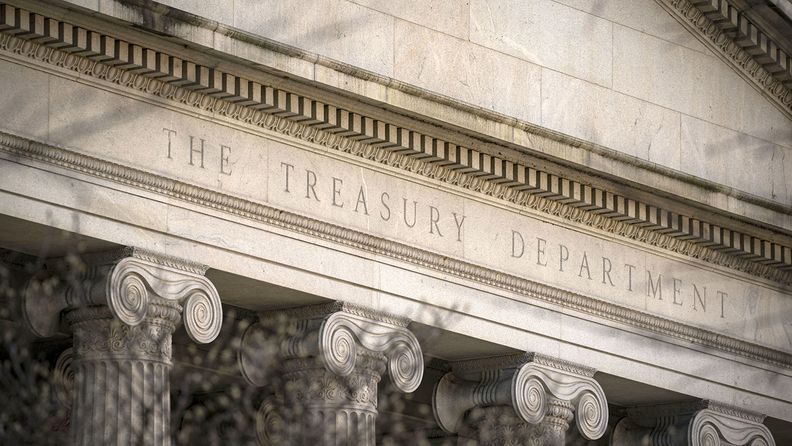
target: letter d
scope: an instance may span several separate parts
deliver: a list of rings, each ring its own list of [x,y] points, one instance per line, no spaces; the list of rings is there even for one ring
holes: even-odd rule
[[[524,254],[524,240],[520,233],[516,231],[512,230],[512,257],[519,258]],[[519,238],[520,251],[518,255],[516,252],[516,246],[517,238]]]

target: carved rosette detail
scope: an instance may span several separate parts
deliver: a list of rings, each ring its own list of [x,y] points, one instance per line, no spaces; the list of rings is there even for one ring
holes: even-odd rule
[[[607,428],[608,414],[607,403],[603,390],[591,376],[594,371],[565,362],[551,360],[537,355],[519,357],[495,358],[482,361],[468,361],[452,365],[452,371],[445,375],[435,388],[433,399],[435,415],[439,425],[446,431],[458,432],[470,410],[478,407],[499,406],[509,406],[521,422],[534,425],[542,424],[552,431],[565,432],[574,412],[578,430],[587,439],[594,440],[603,436]]]

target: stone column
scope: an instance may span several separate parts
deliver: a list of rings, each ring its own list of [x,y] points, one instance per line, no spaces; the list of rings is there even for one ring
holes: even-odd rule
[[[616,425],[612,440],[612,446],[625,446],[638,444],[649,446],[674,445],[705,446],[774,446],[775,442],[770,432],[762,423],[766,416],[724,404],[706,400],[694,403],[662,405],[632,408],[625,411],[625,416]]]
[[[472,439],[482,445],[564,445],[568,426],[574,418],[579,431],[587,439],[594,440],[600,438],[607,430],[608,410],[604,393],[593,377],[595,370],[537,354],[525,354],[452,363],[452,371],[446,374],[435,387],[433,406],[437,423],[445,430]]]
[[[203,275],[206,267],[139,249],[127,249],[123,251],[85,257],[88,263],[80,273],[63,279],[49,293],[36,282],[30,282],[24,293],[24,314],[32,329],[41,336],[49,336],[60,330],[70,331],[75,339],[70,363],[73,370],[73,388],[71,392],[71,436],[73,445],[170,445],[170,400],[171,336],[181,319],[189,335],[196,342],[209,343],[218,335],[221,325],[222,309],[216,289]]]
[[[243,336],[240,363],[243,374],[250,383],[257,386],[271,386],[275,394],[262,404],[258,431],[261,444],[320,445],[352,445],[373,446],[375,442],[375,424],[377,413],[378,383],[386,370],[395,389],[407,393],[414,391],[421,382],[424,367],[421,349],[414,335],[406,329],[407,320],[341,302],[307,307],[263,315],[261,321],[251,326]]]

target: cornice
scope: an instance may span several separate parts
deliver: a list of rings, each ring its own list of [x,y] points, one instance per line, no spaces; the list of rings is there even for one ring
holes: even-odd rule
[[[63,23],[0,3],[0,21],[0,49],[8,52],[212,113],[246,124],[274,131],[479,193],[683,255],[792,286],[792,248],[627,197],[529,166],[498,157],[293,93],[201,65],[75,26],[55,26]]]
[[[130,40],[155,37],[159,44],[168,41],[172,52],[181,54],[185,48],[198,51],[206,65],[214,67],[218,61],[231,61],[254,78],[264,76],[276,76],[271,82],[281,83],[285,80],[308,96],[334,96],[329,102],[349,99],[349,94],[359,95],[351,99],[358,107],[362,97],[375,102],[378,113],[383,111],[378,103],[389,100],[382,96],[383,92],[392,90],[403,94],[407,101],[399,100],[392,104],[400,109],[385,120],[408,118],[411,122],[408,126],[427,125],[426,134],[442,133],[450,140],[458,140],[462,136],[473,141],[462,144],[476,145],[484,141],[490,152],[500,154],[502,147],[539,160],[567,165],[577,171],[579,156],[635,169],[635,173],[621,179],[643,184],[648,177],[657,177],[649,182],[657,187],[667,188],[672,197],[688,197],[690,188],[708,204],[727,212],[720,199],[729,197],[748,207],[735,213],[749,219],[753,209],[769,210],[782,216],[792,213],[792,206],[677,170],[582,139],[568,135],[479,106],[318,54],[149,0],[107,0],[103,5],[74,10],[71,0],[39,0],[48,6],[26,0],[13,1],[41,11],[48,11],[112,33],[138,34]],[[448,119],[432,125],[422,116],[427,105]],[[316,81],[342,90],[338,95],[325,88],[306,87],[305,78],[313,73]],[[420,115],[418,120],[403,115],[404,108]],[[273,66],[259,64],[264,60],[271,61]],[[642,189],[654,193],[648,183]],[[769,225],[764,228],[773,232],[778,229]],[[225,43],[218,47],[217,42],[232,42],[236,45]],[[748,225],[765,224],[754,221]],[[140,33],[132,28],[145,30]]]
[[[732,353],[747,358],[792,369],[792,355],[782,351],[762,346],[693,326],[568,291],[436,253],[297,214],[136,169],[74,152],[66,149],[29,140],[5,133],[0,133],[0,150],[17,156],[29,158],[157,193],[166,196],[208,207],[215,210],[380,255],[511,292],[564,308],[658,333],[676,339]]]
[[[709,0],[693,2],[689,0],[655,0],[718,56],[734,68],[736,72],[770,100],[786,117],[792,119],[792,91],[789,87],[789,77],[792,72],[790,57],[765,35],[752,23],[726,0],[713,1]],[[758,49],[755,56],[748,52],[746,48]],[[759,62],[767,58],[764,64]]]

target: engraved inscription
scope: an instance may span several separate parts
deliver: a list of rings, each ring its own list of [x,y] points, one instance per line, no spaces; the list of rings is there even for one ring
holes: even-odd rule
[[[224,175],[231,175],[233,171],[232,148],[230,146],[223,143],[212,142],[202,137],[190,134],[182,134],[175,130],[163,127],[162,131],[166,135],[167,141],[166,159],[170,160],[183,161],[188,165],[202,169],[213,169]]]
[[[234,135],[190,129],[162,127],[160,152],[164,165],[176,172],[198,174],[210,181],[218,181],[217,186],[272,206],[373,236],[385,238],[568,291],[660,315],[766,344],[777,345],[780,339],[788,346],[792,329],[782,320],[770,328],[755,328],[752,320],[772,317],[774,305],[788,306],[783,293],[723,272],[638,247],[620,240],[603,237],[550,221],[541,216],[502,207],[490,202],[436,188],[433,184],[396,175],[277,141],[248,139],[242,144]]]
[[[547,239],[540,237],[529,238],[527,234],[511,229],[511,258],[515,260],[528,260],[527,265],[536,265],[543,268],[553,268],[570,280],[598,281],[607,287],[620,288],[634,295],[644,294],[648,301],[658,304],[676,305],[692,312],[710,313],[724,319],[729,296],[727,292],[704,285],[674,277],[673,272],[656,271],[649,268],[638,269],[635,265],[627,263],[616,264],[608,257],[599,253],[571,248],[560,242],[551,244]],[[535,242],[535,250],[529,247]]]
[[[439,238],[450,237],[458,243],[463,242],[466,217],[461,211],[448,209],[425,203],[417,197],[406,196],[397,189],[389,190],[371,190],[364,182],[356,181],[337,174],[328,174],[285,162],[279,162],[282,191],[293,195],[295,199],[300,198],[310,204],[329,203],[333,207],[343,209],[362,216],[375,216],[371,221],[379,220],[380,224],[395,224]]]

